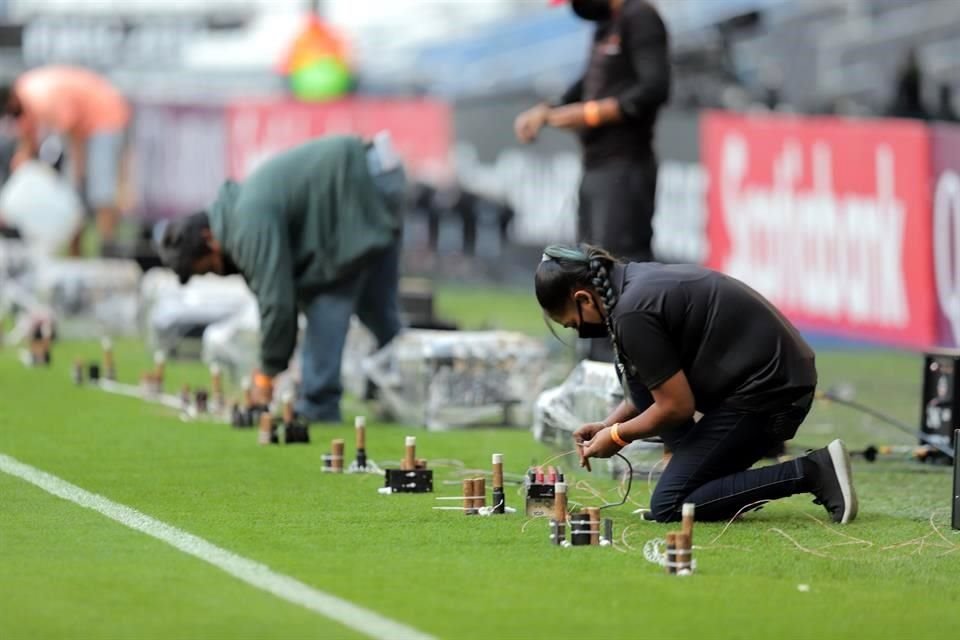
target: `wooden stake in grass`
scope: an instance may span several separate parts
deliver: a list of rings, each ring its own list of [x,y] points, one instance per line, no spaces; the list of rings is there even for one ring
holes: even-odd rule
[[[334,473],[343,473],[344,446],[344,439],[333,439],[331,442],[331,471]]]
[[[154,362],[155,366],[154,373],[154,382],[156,386],[156,393],[162,393],[164,385],[164,379],[166,355],[162,350],[157,350],[154,355]]]
[[[407,436],[405,439],[405,456],[402,462],[401,467],[402,470],[414,470],[416,467],[416,437],[412,436]]]
[[[215,363],[210,366],[211,384],[211,389],[213,396],[213,400],[217,410],[223,409],[226,405],[222,381],[222,372],[220,366]]]
[[[356,465],[361,469],[365,469],[367,465],[367,461],[365,447],[366,424],[364,416],[356,416],[355,420],[356,452]]]
[[[567,509],[567,487],[566,482],[557,482],[554,488],[554,508],[551,528],[552,528],[551,538],[554,545],[567,546],[566,537]]]
[[[473,489],[475,498],[474,497],[473,506],[474,510],[478,510],[486,506],[486,485],[485,478],[479,477],[474,479]]]
[[[688,576],[692,568],[692,556],[691,539],[688,534],[682,532],[677,534],[675,538],[676,552],[676,564],[677,562],[676,573]]]
[[[666,562],[665,569],[667,574],[675,575],[677,571],[677,532],[668,532],[666,535]]]
[[[112,381],[116,381],[116,370],[112,342],[108,337],[104,337],[101,342],[103,354],[104,374],[105,379]]]
[[[492,477],[492,499],[493,509],[495,514],[501,514],[505,513],[505,493],[503,487],[503,455],[495,452],[492,456],[492,466],[493,470]]]
[[[492,490],[503,489],[503,455],[495,452],[492,456]]]
[[[462,480],[463,506],[465,515],[474,515],[477,513],[474,508],[473,496],[475,496],[474,479],[470,478]]]
[[[567,519],[567,484],[563,482],[559,482],[555,485],[554,496],[554,519],[559,523],[564,523]]]
[[[588,520],[588,524],[590,536],[590,545],[599,545],[600,539],[600,510],[596,507],[589,507],[585,509]]]
[[[690,544],[692,544],[695,512],[695,503],[684,503],[682,506],[682,523],[681,532],[688,537]]]

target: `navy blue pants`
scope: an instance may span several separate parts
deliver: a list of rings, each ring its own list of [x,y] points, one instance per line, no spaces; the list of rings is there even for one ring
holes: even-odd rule
[[[813,393],[796,402],[768,413],[750,413],[730,408],[721,407],[708,413],[697,423],[691,422],[669,430],[661,435],[673,454],[655,489],[650,506],[654,518],[662,523],[681,519],[681,509],[684,502],[695,503],[697,520],[712,521],[729,519],[746,505],[761,500],[771,500],[806,492],[809,488],[800,459],[754,469],[750,468],[776,445],[792,437],[809,411]]]
[[[383,347],[397,335],[402,328],[399,296],[400,242],[399,237],[395,244],[366,261],[351,278],[317,295],[306,307],[307,326],[301,352],[302,382],[296,409],[299,415],[311,422],[341,422],[340,401],[343,389],[341,381],[341,361],[351,318],[354,314],[374,335],[379,347]],[[372,178],[387,207],[401,215],[406,187],[406,177],[402,166],[381,173],[376,165],[377,159],[368,152]]]
[[[342,356],[351,318],[354,314],[372,332],[381,348],[398,334],[401,328],[399,296],[399,264],[400,248],[398,242],[381,254],[375,257],[354,277],[316,296],[305,309],[307,324],[301,352],[302,382],[296,409],[301,416],[312,422],[341,422],[340,401],[343,389],[340,376]]]

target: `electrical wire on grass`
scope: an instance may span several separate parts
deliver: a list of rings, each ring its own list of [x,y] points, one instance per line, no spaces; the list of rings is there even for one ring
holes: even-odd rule
[[[431,459],[429,463],[435,467],[439,466],[442,467],[456,467],[462,469],[465,467],[465,463],[459,460],[455,459]]]
[[[623,528],[621,535],[621,543],[631,551],[635,550],[627,541],[627,532],[636,525],[632,524]]]
[[[577,448],[573,450],[569,451],[558,454],[542,462],[536,466],[541,466],[541,467],[549,465],[549,463],[566,456],[578,453]],[[533,468],[529,466],[528,471]]]
[[[596,498],[605,502],[597,509],[604,509],[616,507],[626,504],[632,488],[633,468],[629,460],[620,453],[613,454],[622,459],[627,466],[625,478],[617,488],[618,494],[620,497],[620,502],[611,502],[607,501],[605,496],[587,481],[582,479],[574,485],[574,489],[586,491],[591,494]],[[625,481],[626,489],[622,488]]]
[[[933,510],[929,518],[929,523],[932,530],[923,536],[881,547],[874,542],[854,536],[838,530],[810,514],[803,514],[830,532],[847,539],[845,542],[831,543],[815,548],[808,547],[779,527],[770,527],[766,531],[784,538],[800,551],[814,556],[832,560],[855,560],[862,556],[841,556],[827,554],[822,550],[835,547],[857,545],[865,551],[874,547],[879,551],[887,551],[916,546],[908,555],[921,555],[925,548],[948,549],[936,557],[941,557],[960,550],[960,542],[951,541],[943,532],[935,521],[936,513],[945,509]],[[717,544],[736,520],[745,512],[770,502],[770,500],[760,500],[744,506],[726,522],[722,530],[705,545],[694,545],[693,549],[700,551],[727,549],[750,551],[749,547]],[[661,564],[665,556],[665,540],[659,537],[647,540],[642,550],[645,559],[655,564]],[[634,525],[628,525],[621,533],[621,543],[631,551],[637,550],[628,541],[628,533]],[[939,537],[941,541],[929,542],[934,536]]]
[[[816,550],[807,548],[802,545],[795,539],[781,529],[775,527],[767,530],[776,533],[784,537],[795,545],[797,549],[815,556],[826,558],[831,558],[831,556]]]
[[[832,389],[817,393],[815,398],[827,401],[859,411],[891,426],[913,437],[918,438],[926,444],[952,459],[954,458],[955,453],[952,447],[939,443],[927,434],[917,430],[893,417],[869,406],[843,397]]]
[[[693,545],[693,550],[712,550],[720,548],[734,548],[745,550],[750,549],[716,544],[734,522],[745,512],[759,507],[771,501],[769,500],[760,500],[748,504],[740,508],[727,522],[721,531],[705,546]],[[646,560],[654,564],[662,565],[665,560],[665,552],[666,540],[660,537],[648,540],[644,545],[643,553]],[[623,532],[621,538],[625,545],[632,549],[626,541],[626,531],[631,527],[626,527]]]
[[[547,516],[535,516],[530,518],[525,521],[521,528],[521,534],[525,534],[528,525],[537,520],[541,520]]]
[[[844,546],[859,545],[865,550],[877,546],[874,542],[848,534],[831,527],[826,523],[810,514],[803,514],[834,535],[845,538],[845,542],[829,543],[817,548],[807,547],[794,537],[778,527],[771,527],[766,530],[784,538],[800,551],[818,557],[837,560],[851,560],[856,558],[826,554],[823,549]],[[925,547],[934,547],[948,550],[939,556],[947,555],[960,549],[960,544],[950,540],[936,524],[935,517],[938,510],[933,510],[928,521],[933,531],[921,537],[881,548],[881,550],[890,550],[915,545],[919,547],[910,554],[920,555]],[[734,523],[746,512],[754,510],[766,504],[771,500],[759,500],[743,506],[727,521],[721,531],[705,545],[693,545],[694,549],[704,551],[723,549],[750,551],[749,547],[717,544]],[[655,538],[645,542],[642,552],[647,560],[656,564],[662,564],[665,541],[661,538]],[[621,496],[620,502],[606,502],[600,509],[621,506],[627,502],[632,486],[633,469],[631,464],[623,455],[615,454],[623,459],[627,466],[627,487],[623,489],[622,484],[617,488]],[[621,531],[620,542],[624,549],[618,549],[624,553],[638,551],[628,540],[628,532],[636,525],[630,524]],[[595,497],[604,500],[604,496],[586,481],[581,481],[574,485],[576,489],[586,491]],[[524,534],[527,527],[532,521],[546,517],[540,516],[526,520],[520,531]],[[928,539],[936,535],[944,542],[940,543],[929,543]]]
[[[803,513],[806,517],[815,522],[827,531],[831,533],[847,539],[847,542],[833,543],[829,543],[817,548],[822,549],[839,546],[852,545],[865,545],[869,548],[874,546],[874,542],[855,537],[837,529],[829,527],[825,522],[809,513]]]
[[[624,505],[629,497],[632,488],[633,472],[633,467],[628,458],[619,453],[615,453],[614,455],[622,460],[627,465],[626,476],[626,487],[623,491],[622,499],[618,502],[610,502],[599,507],[599,509],[603,509],[612,508]]]
[[[727,531],[732,524],[744,513],[750,510],[756,509],[770,502],[770,500],[765,499],[752,502],[740,508],[729,520],[720,532],[710,541],[706,547],[700,547],[694,546],[695,549],[707,549],[716,544],[719,540]]]
[[[935,533],[945,542],[955,548],[959,546],[958,544],[948,539],[941,531],[934,521],[935,515],[938,511],[946,510],[944,509],[936,509],[930,514],[929,522]]]

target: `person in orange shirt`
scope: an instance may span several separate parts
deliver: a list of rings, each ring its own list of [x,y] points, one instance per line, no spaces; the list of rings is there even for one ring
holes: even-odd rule
[[[37,157],[41,139],[51,134],[60,134],[67,146],[68,175],[91,210],[95,212],[97,228],[106,254],[113,245],[115,227],[119,215],[118,192],[126,129],[130,118],[130,108],[124,97],[104,78],[86,69],[63,66],[48,66],[30,70],[20,75],[12,85],[3,89],[0,98],[6,114],[15,117],[18,124],[20,144],[12,162],[13,169],[26,159]],[[79,255],[79,232],[71,245],[71,254]]]

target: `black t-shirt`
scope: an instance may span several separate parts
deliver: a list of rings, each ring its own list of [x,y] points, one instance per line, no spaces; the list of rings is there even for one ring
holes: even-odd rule
[[[608,159],[650,156],[652,151],[653,130],[659,108],[669,98],[670,76],[667,33],[663,22],[655,8],[643,0],[626,0],[618,14],[611,20],[598,23],[592,44],[588,66],[584,76],[568,89],[560,100],[561,104],[615,97],[618,101],[623,119],[618,123],[583,129],[579,132],[584,152],[584,163],[588,167],[597,165]]]
[[[706,412],[721,405],[752,412],[770,411],[787,405],[812,391],[817,381],[814,353],[795,328],[773,305],[744,283],[720,273],[693,265],[665,265],[657,263],[630,263],[612,268],[611,282],[620,295],[610,314],[629,383],[653,390],[682,369],[687,377],[699,411]]]

